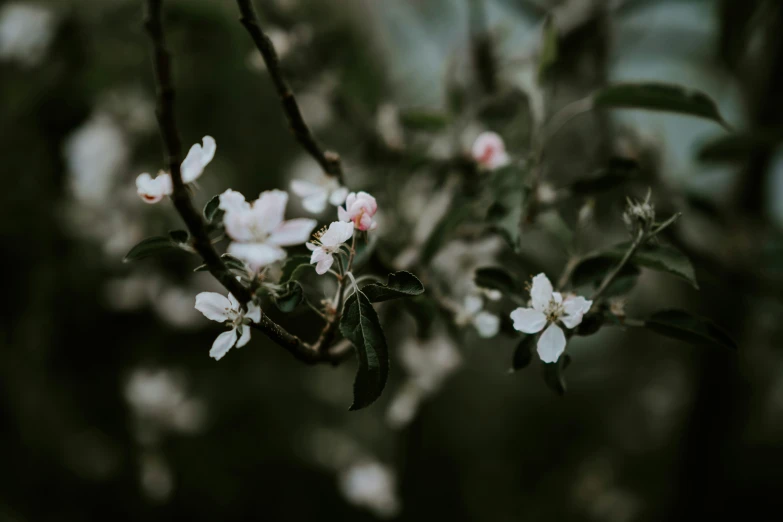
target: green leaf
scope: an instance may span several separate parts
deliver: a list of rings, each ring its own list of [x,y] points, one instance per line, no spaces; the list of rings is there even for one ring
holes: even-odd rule
[[[424,287],[418,278],[414,275],[405,271],[400,271],[388,275],[387,284],[370,284],[365,286],[362,291],[372,303],[387,301],[393,299],[405,297],[412,297],[420,295],[425,291]]]
[[[299,255],[288,258],[285,262],[282,268],[282,273],[279,282],[281,285],[297,278],[300,273],[307,269],[310,265],[310,256],[302,255]]]
[[[555,23],[554,17],[550,15],[546,19],[544,23],[542,34],[541,50],[539,56],[537,76],[539,84],[543,83],[547,74],[552,67],[557,62],[559,53],[559,39],[558,30]]]
[[[227,253],[220,256],[226,266],[230,269],[238,270],[243,271],[247,271],[247,267],[245,263],[232,255]]]
[[[708,319],[698,317],[681,310],[668,310],[658,312],[645,321],[645,327],[659,334],[696,345],[709,346],[715,345],[728,349],[737,350],[739,345],[724,331]]]
[[[285,313],[292,312],[303,300],[303,289],[300,283],[296,281],[290,281],[282,287],[278,294],[271,298],[279,310]]]
[[[133,247],[124,258],[124,262],[134,261],[158,254],[164,251],[174,249],[179,249],[179,246],[168,237],[163,237],[158,236],[145,239]]]
[[[506,295],[518,295],[522,293],[523,287],[517,278],[504,269],[497,267],[482,267],[475,271],[474,280],[477,286],[493,290],[498,290]]]
[[[583,179],[579,179],[570,186],[571,191],[576,194],[585,195],[609,190],[618,186],[632,179],[639,169],[639,165],[637,161],[632,159],[620,157],[612,157],[605,167],[599,170],[589,177]]]
[[[487,219],[491,224],[492,228],[501,234],[515,251],[519,251],[520,226],[529,194],[529,188],[525,186],[527,170],[512,166],[495,171],[492,177],[492,190],[496,199],[489,209]]]
[[[590,285],[597,287],[608,273],[617,265],[618,258],[611,256],[603,256],[599,254],[582,260],[573,271],[571,277],[571,281],[574,287],[580,287]],[[632,264],[627,264],[620,272],[613,283],[608,287],[604,294],[605,297],[612,297],[626,294],[632,290],[636,283],[641,270],[636,266]]]
[[[776,130],[761,130],[744,133],[737,133],[717,138],[703,145],[698,152],[697,158],[702,162],[721,163],[745,163],[753,156],[761,152],[777,148],[783,141],[783,132],[779,129]]]
[[[187,244],[189,240],[189,235],[187,231],[181,230],[174,230],[169,232],[169,236],[171,240],[178,244]]]
[[[615,108],[640,109],[671,112],[705,118],[716,122],[728,129],[731,129],[720,114],[714,101],[702,92],[674,85],[658,83],[627,83],[608,86],[592,94],[593,107],[598,108]]]
[[[406,129],[429,132],[435,132],[443,130],[447,128],[450,122],[449,114],[423,109],[408,109],[400,111],[400,122]]]
[[[340,326],[340,330],[344,337],[352,342],[356,350],[359,365],[354,383],[354,400],[350,408],[351,412],[370,405],[380,396],[388,379],[389,367],[389,355],[385,337],[377,315],[370,301],[364,293],[360,291],[350,297],[346,303]]]
[[[435,300],[428,298],[425,294],[411,299],[404,299],[403,304],[404,308],[411,316],[416,324],[418,338],[426,338],[430,336],[433,325],[438,315],[438,305]]]
[[[218,215],[218,214],[223,212],[219,208],[220,200],[218,195],[216,195],[206,204],[203,210],[203,214],[205,219],[208,223],[212,223]]]
[[[571,358],[569,354],[563,353],[556,363],[547,363],[543,364],[543,370],[544,380],[548,387],[561,396],[563,396],[567,390],[567,387],[564,376],[564,372],[570,364]]]
[[[526,368],[531,362],[533,358],[533,354],[536,349],[536,335],[524,335],[516,347],[513,355],[511,372],[514,372]]]

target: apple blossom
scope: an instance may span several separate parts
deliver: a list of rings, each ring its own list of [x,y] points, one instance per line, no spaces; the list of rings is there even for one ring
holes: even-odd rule
[[[315,214],[320,214],[326,209],[327,203],[336,206],[342,205],[345,201],[348,194],[348,189],[341,186],[335,178],[320,175],[320,178],[316,182],[299,179],[291,181],[291,189],[293,193],[302,198],[302,204],[304,209],[309,212]]]
[[[316,272],[320,275],[325,274],[331,267],[334,261],[333,256],[340,248],[343,243],[352,237],[354,228],[352,224],[339,221],[330,224],[327,230],[322,230],[314,235],[314,241],[306,243],[306,247],[312,251],[310,263],[316,265]]]
[[[247,312],[243,311],[240,304],[233,295],[229,293],[227,298],[215,292],[201,292],[196,297],[195,308],[199,311],[208,319],[224,323],[232,329],[219,335],[214,342],[209,355],[219,361],[233,346],[242,347],[250,340],[250,330],[248,326],[251,322],[258,323],[261,319],[261,309],[253,302],[247,303]]]
[[[456,319],[456,324],[463,325],[470,323],[474,326],[481,337],[486,338],[494,337],[498,333],[500,324],[500,317],[483,310],[483,301],[481,297],[477,295],[469,295],[465,297],[462,309]]]
[[[372,219],[377,211],[377,203],[374,197],[365,192],[352,193],[347,196],[345,203],[345,207],[338,207],[338,217],[340,221],[349,222],[353,222],[356,229],[363,231],[373,230],[377,227],[377,223]]]
[[[483,169],[490,170],[501,168],[509,164],[510,160],[505,148],[505,144],[502,138],[497,134],[493,132],[482,132],[476,139],[472,148],[472,157]]]
[[[200,177],[206,166],[213,160],[216,149],[216,141],[210,136],[203,136],[203,144],[194,144],[180,165],[182,181],[186,184],[191,183]],[[154,179],[149,173],[143,173],[137,177],[136,182],[137,192],[143,201],[151,204],[159,202],[165,196],[170,196],[173,192],[173,183],[170,173],[160,171]]]
[[[252,203],[247,203],[241,194],[229,189],[220,196],[220,208],[225,209],[224,222],[226,233],[233,241],[228,248],[229,253],[246,262],[254,271],[285,258],[287,254],[281,247],[298,245],[305,243],[317,224],[315,220],[303,218],[284,220],[284,214],[289,195],[284,191],[276,190],[262,192],[257,200]]]
[[[542,361],[546,363],[555,363],[566,348],[566,338],[564,332],[556,323],[560,320],[567,328],[572,329],[581,323],[583,317],[590,309],[592,302],[580,296],[569,295],[565,298],[558,292],[554,292],[551,282],[542,272],[533,278],[531,293],[532,308],[518,308],[510,314],[516,330],[529,334],[534,334],[543,331],[537,343],[537,351]]]

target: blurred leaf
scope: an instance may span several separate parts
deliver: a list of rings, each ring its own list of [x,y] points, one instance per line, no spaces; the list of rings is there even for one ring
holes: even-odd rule
[[[303,289],[300,283],[296,281],[289,281],[282,287],[278,294],[271,298],[279,310],[285,313],[292,312],[303,300]]]
[[[174,230],[169,232],[170,239],[176,243],[181,244],[187,244],[189,240],[189,235],[187,231],[181,230]]]
[[[680,310],[669,310],[656,313],[645,321],[645,327],[659,334],[693,344],[710,346],[715,345],[725,348],[736,350],[738,349],[736,342],[726,333],[712,322],[710,320],[694,316],[687,312]]]
[[[171,238],[158,236],[145,239],[133,247],[124,258],[124,262],[135,261],[154,255],[156,255],[170,249],[180,249],[179,245],[173,242]]]
[[[658,83],[627,83],[608,86],[596,92],[592,96],[594,108],[615,108],[640,109],[671,112],[695,116],[713,120],[728,129],[730,128],[719,112],[716,104],[712,99],[702,92],[674,85]]]
[[[569,354],[563,353],[556,363],[543,363],[543,372],[544,380],[548,387],[562,397],[567,391],[567,386],[564,376],[564,372],[570,364],[571,358]]]
[[[365,407],[373,403],[381,394],[387,381],[389,370],[389,354],[384,334],[377,315],[370,301],[364,293],[360,291],[354,294],[347,300],[341,321],[340,330],[344,337],[352,342],[356,350],[359,365],[354,383],[354,400],[349,410],[354,411]]]
[[[779,130],[760,130],[742,133],[736,133],[726,136],[722,136],[707,143],[701,147],[698,153],[698,159],[703,162],[724,163],[743,163],[757,153],[776,148],[783,142],[783,133]]]
[[[287,259],[283,265],[281,276],[278,283],[282,285],[292,280],[296,279],[299,274],[310,267],[310,256],[304,255],[297,255]]]
[[[543,26],[542,33],[541,50],[540,50],[537,75],[539,84],[543,83],[548,72],[558,59],[559,36],[557,27],[553,16],[549,15],[546,19]]]
[[[491,224],[492,228],[499,232],[517,252],[520,247],[519,242],[521,222],[529,193],[529,189],[525,186],[527,170],[514,166],[510,166],[494,172],[492,179],[492,188],[495,200],[488,210],[487,219]]]
[[[432,326],[436,319],[438,314],[438,306],[434,299],[428,298],[425,294],[411,299],[404,299],[404,307],[412,317],[416,323],[417,329],[417,336],[422,339],[430,336]]]
[[[381,302],[404,297],[411,297],[421,295],[425,290],[419,279],[414,275],[405,271],[400,271],[388,275],[387,285],[372,283],[362,288],[362,292],[366,295],[370,302],[374,303]]]
[[[620,157],[613,157],[609,161],[607,166],[587,178],[576,181],[570,187],[571,191],[576,194],[588,194],[605,191],[616,187],[632,179],[634,173],[639,170],[639,165],[637,161],[632,159]]]
[[[470,206],[463,201],[456,201],[441,219],[432,232],[422,248],[421,259],[421,263],[428,263],[438,252],[445,242],[451,239],[453,231],[469,217],[472,212]]]
[[[227,253],[220,256],[226,266],[230,269],[245,271],[247,270],[247,265],[242,261],[235,257]]]
[[[219,195],[216,195],[206,204],[203,210],[203,214],[205,219],[208,223],[212,223],[215,219],[221,209],[219,209],[220,200],[219,199]]]
[[[570,250],[573,244],[573,240],[574,234],[572,230],[559,213],[555,209],[538,214],[538,223],[545,231],[557,240],[566,252]]]
[[[527,367],[531,363],[536,345],[536,335],[525,335],[518,343],[514,351],[511,371],[518,371]]]
[[[431,110],[421,109],[405,109],[400,112],[400,122],[406,129],[418,131],[433,132],[441,131],[446,129],[450,123],[450,119],[447,114]]]
[[[523,289],[521,284],[517,278],[504,269],[499,267],[482,267],[475,270],[474,280],[477,286],[484,288],[501,291],[504,295],[517,295],[521,294]]]

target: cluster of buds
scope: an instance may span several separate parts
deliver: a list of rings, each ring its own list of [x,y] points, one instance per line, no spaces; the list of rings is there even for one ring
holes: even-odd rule
[[[655,223],[655,212],[654,205],[650,203],[651,195],[651,190],[648,190],[646,197],[643,201],[634,201],[629,198],[627,200],[627,207],[623,214],[623,220],[630,234],[635,238],[641,234],[646,235],[651,231]]]

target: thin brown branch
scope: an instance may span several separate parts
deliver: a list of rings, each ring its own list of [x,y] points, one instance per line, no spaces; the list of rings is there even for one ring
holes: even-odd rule
[[[260,25],[253,5],[252,0],[236,0],[240,13],[240,21],[246,29],[262,56],[268,72],[273,82],[292,132],[299,143],[320,165],[326,174],[337,179],[344,186],[342,166],[339,155],[334,152],[324,150],[318,143],[303,117],[293,92],[285,79],[281,70],[279,58],[271,40],[264,32]]]
[[[175,207],[185,223],[191,235],[194,249],[201,257],[213,276],[244,305],[254,299],[251,291],[240,283],[231,273],[212,244],[202,217],[194,206],[187,188],[182,180],[180,169],[181,159],[181,143],[174,113],[175,92],[172,80],[170,55],[166,46],[162,23],[162,0],[147,0],[146,7],[145,27],[151,39],[153,48],[153,58],[157,87],[157,116],[161,134],[166,149],[167,161],[173,183],[172,199]],[[292,354],[296,358],[310,364],[321,362],[333,362],[341,360],[342,355],[334,356],[331,352],[321,353],[277,324],[263,312],[260,323],[253,326],[266,334],[269,338]]]

